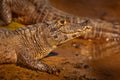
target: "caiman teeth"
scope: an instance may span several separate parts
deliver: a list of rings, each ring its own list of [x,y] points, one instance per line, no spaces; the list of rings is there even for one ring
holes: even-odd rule
[[[118,41],[120,40],[119,36],[118,38],[113,38],[109,39],[111,38],[106,38],[106,41],[111,41],[109,40]]]
[[[120,39],[120,38],[114,38],[114,41],[119,41]]]

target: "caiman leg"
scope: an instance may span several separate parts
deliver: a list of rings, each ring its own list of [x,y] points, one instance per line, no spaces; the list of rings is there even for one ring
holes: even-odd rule
[[[28,67],[28,68],[37,70],[46,72],[52,74],[56,74],[60,72],[60,70],[55,67],[51,67],[46,64],[45,64],[38,60],[36,60],[30,56],[29,57],[28,52],[21,50],[21,52],[17,54],[18,59],[17,62],[18,66],[19,64],[22,65],[24,67]]]

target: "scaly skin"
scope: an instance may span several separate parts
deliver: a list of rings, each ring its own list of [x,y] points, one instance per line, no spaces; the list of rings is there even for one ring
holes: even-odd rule
[[[26,27],[17,29],[18,30],[13,31],[9,31],[5,29],[0,29],[0,63],[15,63],[20,64],[23,66],[25,66],[32,69],[38,69],[36,70],[44,71],[50,73],[59,72],[59,70],[54,67],[50,67],[47,65],[38,60],[39,59],[43,58],[46,56],[59,45],[62,44],[67,41],[75,38],[82,35],[91,30],[91,26],[83,26],[84,22],[74,24],[66,20],[53,20],[55,21],[51,21],[43,23],[32,25],[30,25]]]
[[[112,39],[116,41],[117,40],[119,40],[120,39],[116,37],[119,37],[120,32],[120,28],[118,24],[114,24],[99,20],[100,19],[93,19],[82,17],[75,16],[61,11],[57,9],[52,6],[51,5],[49,1],[50,0],[19,0],[21,1],[17,0],[1,0],[0,3],[0,12],[2,20],[0,21],[0,25],[6,25],[10,23],[11,23],[12,20],[17,21],[24,24],[30,24],[39,23],[43,23],[47,21],[49,21],[61,19],[66,19],[72,23],[76,24],[76,21],[80,22],[84,22],[86,21],[85,25],[90,26],[92,24],[93,27],[91,32],[85,35],[84,38],[98,38],[102,39],[105,38],[107,40]],[[80,20],[75,20],[74,18],[78,18]]]
[[[71,15],[66,13],[65,13],[59,10],[58,10],[51,6],[48,0],[19,0],[21,1],[15,0],[1,0],[0,3],[0,12],[1,16],[0,16],[2,20],[1,19],[1,23],[0,21],[1,25],[6,25],[10,23],[11,23],[12,20],[19,22],[23,24],[32,24],[40,22],[44,22],[48,20],[48,21],[53,20],[60,18],[66,17]]]
[[[54,67],[50,67],[47,65],[38,60],[39,59],[41,59],[48,55],[48,54],[58,46],[61,44],[65,43],[67,41],[75,38],[78,37],[90,38],[91,39],[95,37],[95,35],[101,37],[101,34],[104,34],[103,38],[104,37],[109,37],[110,40],[115,39],[119,39],[119,32],[112,33],[109,31],[113,31],[113,29],[114,29],[112,24],[108,23],[109,27],[113,28],[112,30],[108,31],[109,33],[104,32],[104,30],[103,26],[98,27],[101,29],[103,29],[103,32],[101,32],[96,35],[97,34],[93,32],[93,30],[96,26],[93,25],[95,24],[91,22],[91,23],[89,22],[90,25],[89,26],[87,21],[81,21],[80,23],[80,18],[76,17],[74,17],[74,21],[76,21],[76,23],[72,23],[69,19],[61,19],[50,21],[46,21],[45,23],[41,23],[33,25],[25,26],[27,27],[20,28],[14,31],[9,31],[5,29],[0,29],[0,63],[15,63],[20,64],[23,66],[25,66],[32,69],[36,69],[40,71],[44,71],[50,73],[59,72],[59,70]],[[119,49],[116,47],[120,45],[116,43],[120,40],[116,40],[107,44],[104,48],[93,46],[93,52],[91,53],[96,53],[96,51],[100,49],[100,51],[105,49],[110,50],[112,47],[113,51],[115,47],[116,48]],[[88,34],[92,36],[87,36]],[[102,21],[101,26],[103,23]],[[113,38],[114,37],[116,38]],[[100,52],[99,53],[100,55]]]

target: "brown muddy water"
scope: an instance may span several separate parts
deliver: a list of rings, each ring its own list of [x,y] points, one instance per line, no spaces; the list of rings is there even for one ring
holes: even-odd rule
[[[72,40],[60,46],[55,50],[47,57],[42,60],[44,62],[52,66],[54,65],[58,67],[63,69],[59,75],[55,75],[44,73],[46,72],[41,72],[28,69],[17,66],[13,64],[10,64],[0,65],[0,80],[120,80],[120,44],[111,42],[107,42],[102,40],[83,40],[79,38]],[[57,8],[69,13],[80,16],[95,18],[98,18],[109,21],[114,22],[120,21],[120,1],[118,0],[51,0],[52,4]],[[95,55],[93,49],[97,50]]]

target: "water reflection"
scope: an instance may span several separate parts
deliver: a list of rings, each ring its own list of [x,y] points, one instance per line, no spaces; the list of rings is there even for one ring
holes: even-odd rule
[[[93,40],[82,40],[78,39],[76,45],[79,44],[80,44],[80,54],[82,54],[89,57],[87,58],[91,60],[96,60],[110,56],[118,55],[120,52],[120,42],[116,41],[106,41],[97,39]]]
[[[109,56],[113,56],[117,54],[119,54],[120,50],[120,42],[114,41],[111,41],[107,42],[93,42],[91,49],[92,51],[91,50],[92,58],[94,59],[105,58],[103,57]]]

